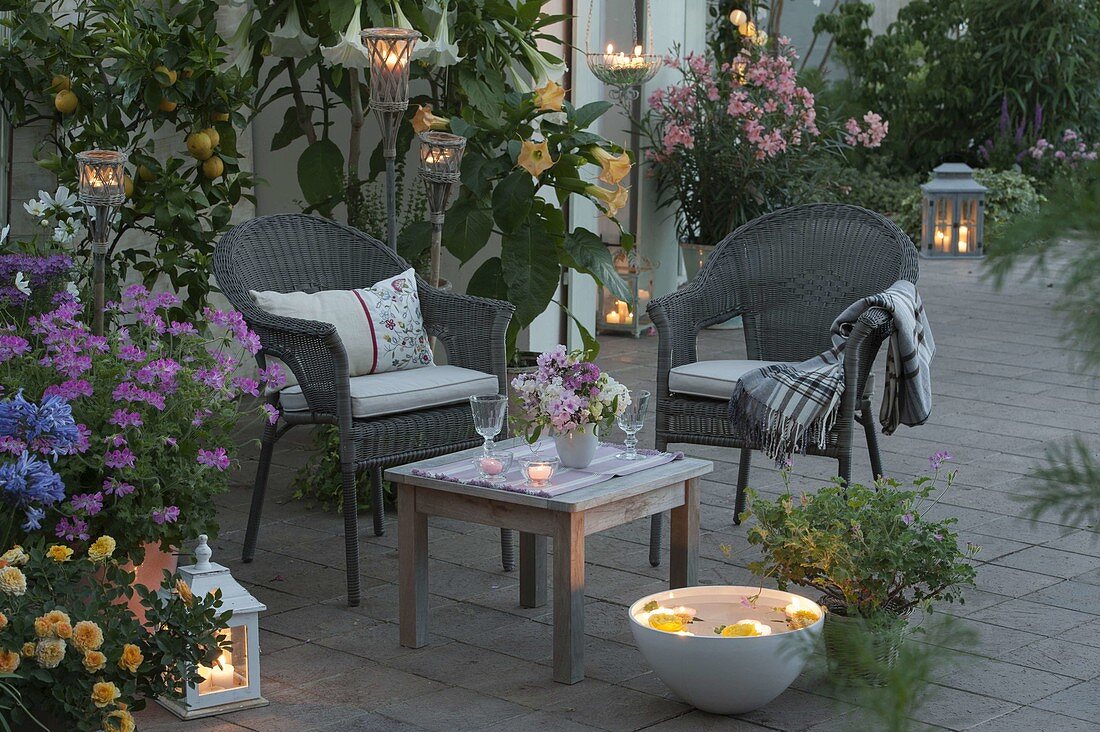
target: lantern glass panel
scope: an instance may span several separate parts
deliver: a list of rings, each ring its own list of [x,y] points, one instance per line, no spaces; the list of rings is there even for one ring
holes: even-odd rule
[[[613,262],[619,275],[627,285],[629,296],[626,300],[620,299],[607,288],[601,288],[597,325],[598,329],[605,332],[621,332],[639,334],[648,323],[646,308],[652,296],[653,286],[653,266],[646,258],[639,259],[633,254],[628,254],[618,247],[612,247]]]
[[[204,680],[197,688],[200,697],[212,695],[247,687],[249,683],[248,642],[248,628],[242,625],[229,628],[221,632],[222,637],[232,642],[231,650],[224,650],[216,663],[212,667],[200,666],[199,673]]]
[[[115,206],[120,205],[125,199],[124,166],[128,156],[124,153],[112,150],[91,150],[77,153],[79,184],[79,197],[84,204]]]
[[[361,31],[362,40],[367,47],[371,70],[370,95],[370,104],[372,108],[387,111],[397,111],[407,108],[409,88],[409,69],[412,52],[420,35],[417,31],[397,28],[372,28]]]

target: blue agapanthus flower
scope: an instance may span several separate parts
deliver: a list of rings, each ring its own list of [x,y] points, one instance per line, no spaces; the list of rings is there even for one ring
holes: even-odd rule
[[[10,399],[0,403],[0,436],[8,436],[20,439],[35,451],[49,454],[55,458],[72,450],[79,440],[80,435],[67,400],[57,395],[45,397],[39,405],[26,400],[21,390]]]
[[[49,463],[25,452],[14,460],[0,465],[0,499],[10,506],[25,513],[24,530],[31,530],[26,527],[38,528],[45,514],[42,507],[55,505],[65,499],[64,485],[61,479],[52,469]]]

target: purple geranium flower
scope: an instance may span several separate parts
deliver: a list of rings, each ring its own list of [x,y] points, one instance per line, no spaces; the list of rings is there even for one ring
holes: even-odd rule
[[[143,422],[139,413],[135,411],[130,411],[123,409],[118,409],[113,414],[109,422],[121,428],[131,427],[141,427]]]
[[[943,462],[949,461],[953,459],[953,457],[947,450],[937,452],[929,458],[930,468],[934,471],[939,470]]]
[[[911,525],[915,521],[915,517],[913,513],[908,512],[902,516],[902,522],[907,526]]]
[[[122,448],[109,451],[104,455],[104,462],[107,467],[118,469],[134,467],[136,457],[132,451],[127,447],[120,447]]]
[[[103,507],[103,494],[99,492],[94,493],[76,495],[71,498],[71,503],[74,510],[83,511],[93,516],[99,513]]]
[[[134,492],[135,490],[134,486],[124,482],[120,482],[114,479],[106,479],[103,484],[104,492],[108,495],[113,495],[119,498],[124,497]]]
[[[220,471],[226,470],[230,464],[230,459],[224,447],[218,447],[213,450],[200,449],[196,459],[198,463],[207,466],[216,468]]]
[[[70,542],[77,540],[85,541],[89,539],[88,528],[88,523],[82,519],[65,517],[58,522],[55,531],[56,536]]]
[[[176,506],[170,506],[159,509],[154,509],[151,514],[153,521],[159,525],[163,525],[167,523],[173,523],[178,520],[180,513],[180,509]]]

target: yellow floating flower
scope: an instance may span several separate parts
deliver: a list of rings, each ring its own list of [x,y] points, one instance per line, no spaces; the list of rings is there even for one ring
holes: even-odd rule
[[[648,617],[648,624],[655,629],[666,632],[674,633],[684,630],[684,623],[681,617],[672,613],[654,613]]]
[[[820,615],[810,610],[799,610],[788,616],[787,621],[789,626],[794,629],[802,629],[813,625],[820,619]]]
[[[31,642],[27,642],[23,644],[21,651],[21,655],[25,658],[31,658],[35,656],[36,647],[35,643]]]
[[[132,732],[136,729],[134,720],[130,712],[124,709],[116,709],[108,713],[103,720],[103,728],[104,732]]]
[[[28,563],[30,559],[29,555],[24,551],[21,545],[16,545],[0,556],[0,560],[11,566],[22,566]]]
[[[19,667],[21,660],[20,654],[14,651],[4,649],[0,649],[0,673],[9,674],[14,673]]]
[[[113,682],[97,682],[92,689],[91,698],[96,707],[103,708],[114,703],[119,698],[121,694]]]
[[[619,184],[615,189],[607,189],[594,184],[590,184],[585,187],[585,192],[603,203],[606,215],[610,218],[614,218],[620,209],[622,209],[627,204],[629,197],[629,190]]]
[[[744,619],[730,625],[724,626],[721,630],[720,635],[724,637],[755,637],[771,635],[771,627],[753,619]]]
[[[591,146],[588,150],[593,156],[601,167],[600,180],[611,185],[616,185],[628,175],[632,166],[629,156],[625,153],[616,156],[598,146]]]
[[[97,650],[88,651],[84,654],[83,663],[84,668],[90,673],[96,673],[104,668],[107,660],[105,654]]]
[[[548,80],[546,84],[542,87],[536,88],[534,92],[534,101],[536,108],[540,111],[562,111],[565,94],[565,89],[560,85],[552,80]]]
[[[443,131],[448,130],[450,126],[450,118],[437,116],[432,113],[433,107],[430,105],[419,105],[417,110],[412,119],[412,126],[415,132],[419,134],[430,130]]]
[[[536,143],[530,140],[524,140],[516,163],[537,179],[547,170],[553,166],[555,161],[551,157],[546,140]]]
[[[88,549],[88,557],[93,561],[103,561],[110,557],[114,552],[116,547],[116,543],[114,539],[108,535],[103,535],[96,540]]]
[[[73,632],[73,644],[82,651],[97,650],[100,648],[104,640],[102,631],[96,623],[91,621],[80,621],[75,626]]]
[[[45,638],[36,643],[34,655],[39,665],[43,668],[51,669],[57,667],[64,658],[67,646],[65,641],[57,638]]]
[[[14,596],[21,596],[25,594],[27,587],[26,578],[22,571],[18,568],[13,566],[6,566],[0,569],[0,592]]]
[[[125,644],[123,648],[123,653],[118,663],[119,667],[124,669],[132,673],[136,673],[144,659],[143,655],[138,647],[132,644]]]
[[[184,579],[177,579],[176,586],[176,590],[182,601],[189,607],[194,603],[194,597],[190,587]]]
[[[50,546],[47,550],[46,555],[51,559],[58,563],[69,561],[73,555],[73,551],[70,547],[55,544]]]

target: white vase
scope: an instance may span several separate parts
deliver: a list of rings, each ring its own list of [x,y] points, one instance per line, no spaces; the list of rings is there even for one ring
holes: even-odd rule
[[[589,424],[581,428],[564,434],[558,434],[554,436],[555,444],[562,467],[584,469],[591,463],[596,453],[598,445],[598,438],[595,431],[595,425]]]

